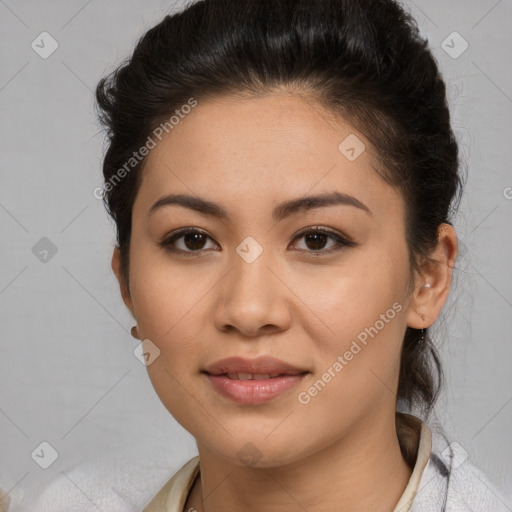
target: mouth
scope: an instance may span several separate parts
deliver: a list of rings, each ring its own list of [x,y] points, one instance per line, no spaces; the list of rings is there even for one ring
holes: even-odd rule
[[[220,360],[205,367],[203,371],[211,375],[220,375],[224,374],[240,380],[259,379],[265,379],[277,377],[281,375],[296,375],[308,372],[308,369],[292,365],[284,361],[268,356],[261,356],[253,359],[249,359],[241,357],[231,357]]]
[[[299,384],[310,371],[296,367],[277,359],[266,357],[261,357],[253,360],[235,357],[221,360],[207,367],[202,372],[208,379],[214,390],[224,397],[239,404],[256,405],[275,399]]]
[[[224,376],[230,379],[235,380],[266,380],[289,375],[300,375],[307,372],[291,373],[258,373],[260,374],[252,373],[246,373],[241,372],[237,373],[232,373],[218,374],[215,376]]]
[[[283,374],[272,377],[260,374],[260,378],[253,378],[239,379],[238,374],[234,374],[235,378],[226,374],[216,375],[206,374],[207,377],[214,390],[230,401],[245,405],[255,405],[264,403],[283,395],[301,382],[308,373],[302,373],[298,374]]]

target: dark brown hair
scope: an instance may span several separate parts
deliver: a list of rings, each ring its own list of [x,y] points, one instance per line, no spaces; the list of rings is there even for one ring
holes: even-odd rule
[[[107,130],[108,144],[103,166],[104,182],[109,183],[156,127],[192,98],[199,101],[213,95],[252,95],[285,89],[307,95],[337,115],[343,116],[370,139],[380,157],[383,178],[401,190],[407,209],[406,223],[411,273],[436,245],[440,223],[448,223],[460,197],[461,181],[459,174],[458,147],[451,128],[444,83],[434,59],[411,16],[394,0],[201,0],[192,3],[183,11],[166,17],[139,40],[131,57],[97,84],[96,94],[100,118]],[[436,400],[442,381],[441,364],[435,347],[428,334],[421,342],[421,330],[407,328],[403,342],[397,399],[405,401],[410,407],[418,406],[428,415]],[[104,193],[105,204],[117,227],[117,242],[121,252],[123,277],[128,286],[129,252],[132,208],[140,182],[143,160]]]

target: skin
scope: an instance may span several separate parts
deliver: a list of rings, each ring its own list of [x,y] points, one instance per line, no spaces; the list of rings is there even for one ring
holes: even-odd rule
[[[119,249],[115,247],[112,263],[126,305],[136,319],[138,338],[152,340],[161,353],[146,369],[159,398],[179,423],[195,437],[200,457],[200,474],[184,508],[207,512],[256,511],[392,511],[407,485],[411,470],[402,458],[396,433],[395,414],[401,343],[407,326],[422,328],[433,324],[448,297],[458,238],[450,224],[440,225],[438,246],[431,255],[438,263],[423,263],[419,274],[410,271],[405,233],[405,205],[399,191],[386,183],[376,171],[380,163],[369,140],[344,120],[333,116],[311,100],[293,93],[277,92],[243,99],[227,96],[203,100],[148,154],[140,188],[133,207],[129,286],[121,278]],[[218,394],[201,371],[205,366],[227,356],[255,357],[265,353],[312,372],[295,388],[262,405],[240,405]],[[372,325],[397,302],[403,307],[308,404],[300,404],[298,394],[309,389],[350,346],[357,335]],[[274,206],[282,201],[335,190],[353,196],[366,205],[371,213],[348,204],[299,211],[277,223],[270,214]],[[222,221],[181,206],[168,205],[147,216],[152,204],[170,192],[190,194],[219,203],[230,215]],[[177,254],[157,245],[171,233],[182,227],[193,227],[207,233],[197,257]],[[357,243],[328,254],[336,240],[324,237],[317,248],[298,232],[316,226],[330,229]],[[356,134],[367,148],[355,161],[349,161],[337,148],[349,134]],[[254,262],[248,264],[235,250],[248,235],[254,238],[264,250]],[[250,442],[261,457],[254,466],[241,460],[236,453]],[[185,251],[194,252],[193,242],[182,237],[174,245]]]

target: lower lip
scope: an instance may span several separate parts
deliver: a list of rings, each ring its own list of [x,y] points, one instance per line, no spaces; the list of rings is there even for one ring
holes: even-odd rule
[[[224,396],[240,404],[258,404],[266,402],[276,397],[297,385],[303,378],[307,374],[291,375],[285,375],[267,379],[255,380],[241,380],[231,379],[224,375],[216,375],[206,374],[215,389]]]

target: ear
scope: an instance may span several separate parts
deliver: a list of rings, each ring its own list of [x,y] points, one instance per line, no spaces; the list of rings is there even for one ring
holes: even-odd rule
[[[121,294],[123,301],[134,317],[135,318],[131,296],[127,285],[121,273],[121,255],[120,251],[119,246],[115,246],[113,253],[111,264],[112,269],[118,281],[120,288]]]
[[[415,286],[407,319],[407,326],[418,329],[427,328],[434,323],[441,311],[448,297],[452,279],[452,272],[458,252],[458,244],[455,230],[450,224],[442,223],[438,230],[438,242],[436,247],[430,255],[430,259],[420,263],[420,275],[416,274]],[[424,288],[427,282],[431,287]]]

